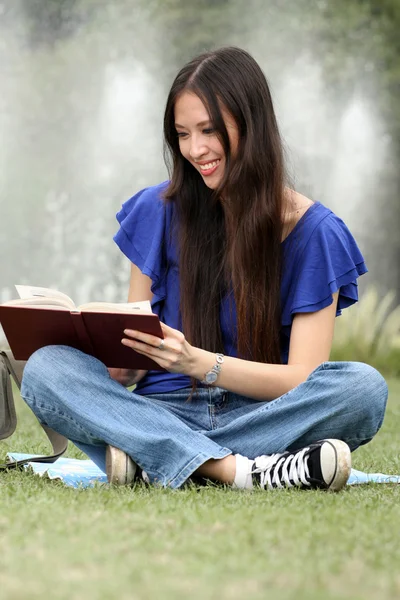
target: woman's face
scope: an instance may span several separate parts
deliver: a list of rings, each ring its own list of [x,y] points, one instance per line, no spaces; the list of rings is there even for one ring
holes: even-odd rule
[[[226,162],[224,149],[213,128],[208,111],[198,96],[191,92],[183,92],[178,98],[175,104],[175,126],[179,140],[179,146],[183,157],[189,161],[202,177],[206,185],[212,189],[216,189],[223,178]],[[232,156],[234,156],[237,150],[239,138],[238,128],[231,115],[222,107],[221,110],[228,133],[230,142]]]

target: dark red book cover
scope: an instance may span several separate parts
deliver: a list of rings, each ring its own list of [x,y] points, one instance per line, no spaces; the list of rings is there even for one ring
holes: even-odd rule
[[[158,316],[153,314],[135,313],[131,314],[117,313],[87,312],[72,312],[60,309],[33,308],[28,306],[0,306],[0,321],[6,337],[14,356],[17,360],[27,360],[37,349],[49,345],[68,345],[83,351],[94,356],[103,362],[107,367],[141,369],[152,369],[163,370],[154,361],[135,352],[121,343],[126,328],[138,330],[162,338],[163,336]]]

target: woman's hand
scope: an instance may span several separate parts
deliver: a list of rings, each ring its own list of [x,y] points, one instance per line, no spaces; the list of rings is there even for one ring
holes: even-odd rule
[[[195,358],[195,349],[187,342],[183,333],[168,326],[161,322],[161,327],[164,335],[164,339],[134,330],[123,330],[126,337],[121,340],[123,344],[133,349],[137,352],[152,359],[169,372],[191,375]]]
[[[140,370],[120,368],[108,368],[109,373],[111,378],[120,383],[125,387],[129,387],[135,384],[142,379],[147,372],[146,370]]]

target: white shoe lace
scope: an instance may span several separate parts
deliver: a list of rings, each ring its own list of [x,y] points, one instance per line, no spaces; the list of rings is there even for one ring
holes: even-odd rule
[[[252,474],[260,474],[260,481],[261,487],[269,489],[277,488],[301,486],[310,486],[309,477],[308,458],[307,454],[311,448],[305,447],[300,451],[293,454],[276,454],[260,456],[255,459],[255,467],[252,471]]]

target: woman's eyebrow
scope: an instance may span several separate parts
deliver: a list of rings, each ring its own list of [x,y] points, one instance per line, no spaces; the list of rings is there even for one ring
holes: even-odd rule
[[[207,124],[211,123],[211,121],[209,120],[204,120],[206,121],[202,121],[196,124],[197,127],[206,125]],[[175,127],[178,128],[184,128],[186,127],[177,123],[175,123]]]

